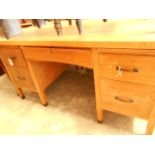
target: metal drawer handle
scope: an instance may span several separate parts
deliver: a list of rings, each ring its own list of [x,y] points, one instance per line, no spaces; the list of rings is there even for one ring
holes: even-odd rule
[[[8,57],[8,61],[10,65],[10,66],[14,66],[14,62],[13,61],[17,58],[14,56],[10,56],[12,57]]]
[[[123,102],[128,102],[132,103],[135,102],[131,99],[123,99],[118,96],[115,96],[115,99]]]
[[[22,76],[17,76],[18,79],[22,80],[26,80],[26,78]]]
[[[139,72],[139,70],[137,68],[129,69],[122,68],[121,66],[116,66],[116,70],[119,71],[134,72]]]
[[[7,59],[12,59],[13,60],[17,58],[15,56],[11,56]]]

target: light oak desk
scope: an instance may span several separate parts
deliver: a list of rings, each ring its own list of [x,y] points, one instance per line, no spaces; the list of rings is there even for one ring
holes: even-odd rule
[[[28,28],[24,30],[22,35],[13,38],[9,40],[0,39],[0,57],[9,75],[11,80],[14,85],[19,96],[24,98],[23,89],[27,88],[31,91],[37,92],[43,105],[47,105],[47,100],[45,90],[57,77],[63,73],[68,64],[80,65],[92,69],[94,73],[94,78],[96,97],[96,103],[97,121],[102,122],[103,120],[103,110],[106,110],[130,116],[137,117],[148,120],[148,126],[147,124],[146,134],[152,134],[155,123],[155,21],[147,20],[110,21],[106,23],[97,20],[89,21],[85,20],[83,23],[83,35],[78,34],[75,26],[64,26],[63,35],[59,37],[57,35],[53,28],[52,30],[50,23],[41,29],[33,28]]]

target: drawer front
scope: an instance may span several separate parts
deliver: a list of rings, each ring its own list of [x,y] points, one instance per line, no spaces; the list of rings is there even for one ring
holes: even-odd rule
[[[1,48],[0,51],[0,55],[3,60],[3,62],[7,65],[11,66],[15,66],[26,67],[26,64],[24,58],[20,49],[3,48]]]
[[[69,49],[63,48],[38,48],[28,47],[24,47],[24,54],[27,59],[37,61],[50,61],[63,63],[70,64],[74,64],[84,66],[90,68],[92,68],[92,55],[91,50],[87,49],[73,49],[67,48]]]
[[[31,90],[35,90],[35,86],[29,72],[27,68],[19,67],[8,67],[8,68],[13,76],[14,79],[18,87],[23,88],[27,88]]]
[[[146,119],[149,117],[150,112],[155,104],[155,97],[154,93],[155,93],[155,86],[137,84],[128,82],[117,81],[105,79],[101,79],[100,82],[100,95],[103,108],[104,109],[115,112],[131,116],[135,116]]]
[[[138,83],[155,85],[155,57],[145,56],[136,56],[128,55],[110,54],[101,54],[100,52],[99,57],[99,67],[100,77],[106,78],[123,81],[134,82]]]

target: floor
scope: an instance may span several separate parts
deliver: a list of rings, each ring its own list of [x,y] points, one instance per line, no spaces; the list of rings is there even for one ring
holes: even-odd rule
[[[148,122],[137,118],[133,118],[110,112],[105,111],[105,118],[103,123],[99,123],[96,121],[95,102],[94,82],[92,72],[83,73],[72,71],[66,71],[63,75],[58,78],[46,91],[48,99],[49,105],[45,107],[41,105],[38,95],[29,91],[25,91],[26,97],[24,100],[17,96],[14,88],[6,75],[0,76],[0,134],[3,135],[62,135],[67,134],[79,135],[83,134],[90,135],[120,135],[145,134],[146,123]]]

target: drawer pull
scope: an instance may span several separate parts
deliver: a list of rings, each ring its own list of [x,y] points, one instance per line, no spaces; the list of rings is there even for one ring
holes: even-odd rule
[[[123,99],[118,96],[115,96],[115,99],[123,102],[131,102],[129,103],[135,102],[131,99]]]
[[[17,58],[15,56],[11,56],[11,57],[8,58],[11,59],[13,60]]]
[[[13,61],[17,58],[13,56],[8,58],[8,63],[9,61],[10,66],[14,66],[14,62]]]
[[[18,76],[16,77],[20,80],[26,80],[26,78],[22,76]]]
[[[116,70],[119,71],[134,72],[139,72],[139,70],[137,68],[129,69],[122,68],[121,66],[116,66]]]

